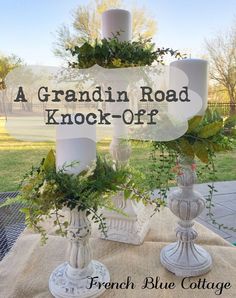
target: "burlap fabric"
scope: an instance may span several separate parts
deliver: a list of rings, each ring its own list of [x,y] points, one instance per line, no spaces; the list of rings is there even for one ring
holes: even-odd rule
[[[231,283],[231,289],[224,289],[221,295],[216,295],[216,289],[183,289],[181,285],[182,278],[177,277],[162,267],[159,259],[160,251],[167,243],[175,240],[175,234],[174,230],[177,219],[166,209],[153,217],[150,231],[142,245],[136,246],[98,239],[95,231],[91,240],[91,244],[93,251],[93,258],[98,260],[105,264],[109,270],[112,281],[117,282],[125,281],[129,275],[136,286],[134,289],[112,289],[106,291],[101,297],[125,297],[129,298],[170,297],[180,298],[195,297],[236,297],[236,249],[223,239],[201,225],[196,223],[195,227],[199,234],[198,243],[204,246],[209,252],[213,259],[213,266],[212,271],[202,277],[191,278],[191,282],[193,281],[198,282],[200,278],[212,283],[227,282]],[[51,273],[60,263],[64,262],[67,243],[66,239],[54,235],[53,229],[48,224],[48,229],[50,233],[49,239],[46,246],[40,246],[40,236],[27,230],[19,238],[9,254],[0,263],[0,298],[48,298],[52,297],[48,289],[48,280]],[[146,277],[159,277],[163,283],[175,283],[175,289],[140,289]],[[186,280],[184,287],[189,287],[190,281]]]

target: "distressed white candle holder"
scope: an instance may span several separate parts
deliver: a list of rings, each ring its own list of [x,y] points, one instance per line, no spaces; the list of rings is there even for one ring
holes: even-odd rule
[[[193,160],[182,157],[179,159],[180,171],[177,177],[177,180],[179,188],[171,193],[168,198],[169,209],[180,219],[176,232],[177,242],[168,245],[161,250],[160,258],[161,262],[164,267],[178,276],[196,276],[204,274],[211,270],[212,264],[212,260],[210,254],[200,246],[194,243],[198,234],[193,228],[194,223],[193,220],[194,219],[201,214],[205,207],[205,200],[200,193],[194,191],[193,186],[196,181],[195,165]]]
[[[127,216],[105,209],[103,212],[103,214],[106,219],[107,229],[108,227],[107,236],[105,239],[137,245],[143,244],[144,239],[150,228],[150,216],[153,210],[147,206],[144,206],[141,202],[137,203],[138,202],[128,199],[124,199],[124,192],[122,191],[113,197],[113,202],[116,207],[124,212]],[[121,163],[127,163],[131,153],[131,148],[128,142],[114,137],[110,146],[110,151],[113,159]],[[104,238],[103,233],[100,237]]]
[[[101,263],[91,259],[91,249],[89,244],[89,240],[91,233],[91,225],[86,215],[86,211],[78,211],[76,208],[70,211],[70,224],[68,232],[68,237],[69,241],[67,262],[64,263],[58,266],[52,273],[49,280],[49,289],[53,296],[57,298],[74,298],[97,297],[101,295],[105,290],[103,286],[100,288],[97,286],[93,286],[90,290],[91,277],[97,277],[96,280],[97,284],[102,283],[106,283],[110,281],[109,273],[106,267]]]

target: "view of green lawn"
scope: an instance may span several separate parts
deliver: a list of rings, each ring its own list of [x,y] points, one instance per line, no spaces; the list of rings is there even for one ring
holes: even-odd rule
[[[19,184],[26,171],[30,170],[33,165],[37,165],[50,149],[56,146],[53,142],[29,142],[16,140],[7,133],[4,127],[4,122],[2,118],[0,121],[0,192],[13,191],[17,190]],[[235,148],[232,152],[218,154],[216,162],[217,170],[217,177],[216,181],[236,180],[236,145]],[[130,161],[131,165],[142,171],[144,174],[148,172],[151,162],[149,159],[149,154],[151,150],[151,145],[147,143],[132,143],[132,153]],[[98,143],[98,152],[105,154],[109,152],[110,139],[106,139]],[[200,181],[204,183],[208,181]]]

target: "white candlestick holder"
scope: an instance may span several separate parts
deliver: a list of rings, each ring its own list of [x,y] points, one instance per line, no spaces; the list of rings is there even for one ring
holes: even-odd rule
[[[168,198],[168,204],[171,211],[180,219],[176,232],[177,242],[168,245],[161,250],[160,260],[164,267],[178,276],[198,276],[207,273],[212,268],[212,260],[210,254],[200,246],[195,244],[196,239],[198,234],[193,228],[194,223],[193,220],[194,219],[201,214],[205,207],[205,200],[199,192],[193,190],[193,186],[196,181],[195,165],[193,160],[185,157],[179,157],[179,167],[180,171],[177,177],[177,180],[179,188],[171,193]]]
[[[89,244],[89,240],[91,233],[91,225],[86,215],[86,211],[80,211],[76,208],[70,211],[70,223],[68,231],[68,238],[69,242],[67,262],[64,263],[58,266],[52,273],[49,280],[49,287],[50,291],[55,298],[74,298],[97,297],[101,295],[105,290],[103,286],[100,288],[96,285],[91,288],[90,289],[91,277],[97,277],[96,280],[97,284],[102,283],[106,283],[110,281],[109,273],[106,267],[101,263],[91,259],[91,249]]]
[[[139,245],[143,243],[144,239],[150,228],[150,216],[153,210],[147,206],[144,206],[141,202],[137,202],[129,199],[125,199],[123,190],[113,197],[113,202],[115,207],[123,211],[127,216],[105,209],[104,208],[103,214],[106,219],[107,229],[108,227],[107,235],[106,239],[130,244]],[[113,159],[121,163],[127,163],[131,153],[131,148],[129,142],[115,137],[114,136],[110,146],[110,151]],[[100,236],[104,239],[104,234]]]

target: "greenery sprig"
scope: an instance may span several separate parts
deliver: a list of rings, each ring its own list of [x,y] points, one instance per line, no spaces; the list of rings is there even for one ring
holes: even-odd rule
[[[188,157],[193,159],[196,157],[202,162],[207,164],[211,156],[218,152],[224,151],[231,150],[233,145],[231,137],[225,135],[225,125],[229,122],[228,118],[224,120],[223,119],[218,112],[214,111],[207,110],[204,116],[196,116],[191,119],[188,123],[188,130],[184,135],[177,139],[172,141],[164,142],[154,142],[153,145],[158,147],[161,145],[165,147],[165,149],[169,149],[175,152],[179,155],[183,154]]]
[[[74,62],[69,63],[70,66],[74,68],[87,68],[91,67],[96,64],[102,67],[107,68],[123,68],[127,67],[148,66],[152,65],[153,62],[163,63],[164,56],[170,54],[168,55],[172,56],[177,59],[186,57],[179,52],[179,51],[168,48],[159,48],[155,49],[155,45],[151,39],[145,39],[141,38],[137,41],[127,41],[121,42],[118,40],[119,33],[112,38],[108,39],[102,39],[101,41],[95,40],[95,42],[86,42],[81,46],[77,46],[68,49],[75,58]]]
[[[159,192],[160,198],[165,200],[170,186],[174,184],[174,176],[181,173],[181,168],[176,163],[179,156],[183,155],[193,160],[198,159],[198,165],[196,169],[199,180],[200,180],[204,177],[211,181],[208,185],[209,191],[206,201],[207,201],[206,208],[209,210],[207,214],[214,225],[216,225],[220,228],[236,231],[236,227],[228,227],[217,222],[214,217],[213,210],[214,205],[212,201],[214,193],[217,191],[214,185],[217,170],[215,164],[216,153],[231,150],[234,142],[232,137],[235,133],[236,118],[231,116],[225,119],[223,119],[217,111],[207,110],[204,116],[194,116],[188,123],[188,129],[186,133],[176,140],[165,142],[152,142],[153,148],[150,157],[153,165],[150,169],[149,174],[149,184],[158,188]]]

